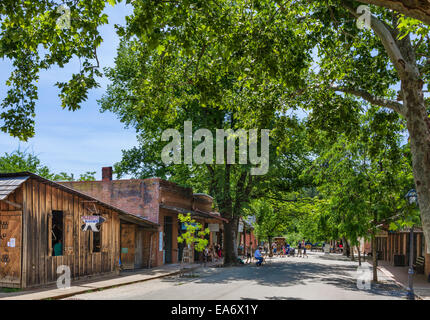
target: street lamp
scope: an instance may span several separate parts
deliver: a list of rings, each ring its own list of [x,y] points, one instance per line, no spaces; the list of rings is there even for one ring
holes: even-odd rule
[[[407,291],[408,289],[407,298],[409,300],[414,300],[415,296],[413,288],[413,276],[414,272],[413,267],[413,253],[414,247],[413,249],[414,233],[413,234],[414,226],[412,225],[410,229],[410,237],[409,260],[408,281],[408,286]],[[415,189],[411,189],[405,196],[411,206],[414,203],[418,205],[418,197],[417,193]]]

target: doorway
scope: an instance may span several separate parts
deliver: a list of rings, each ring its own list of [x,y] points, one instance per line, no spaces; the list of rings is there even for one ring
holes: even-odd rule
[[[172,217],[170,216],[165,216],[164,219],[164,228],[163,226],[164,232],[164,245],[165,263],[172,263]]]
[[[135,226],[131,224],[121,223],[120,226],[120,246],[121,250],[120,252],[121,262],[124,269],[135,269],[135,245],[136,241]]]

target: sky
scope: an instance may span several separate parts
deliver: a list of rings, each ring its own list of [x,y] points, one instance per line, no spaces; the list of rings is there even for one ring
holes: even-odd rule
[[[122,159],[122,151],[137,145],[135,129],[126,129],[113,113],[108,112],[100,113],[97,101],[103,94],[108,83],[106,78],[100,79],[100,88],[91,90],[87,100],[78,111],[72,112],[61,108],[60,100],[58,96],[59,89],[53,85],[58,81],[67,81],[73,73],[79,71],[79,61],[70,62],[65,68],[52,68],[40,74],[39,87],[39,99],[36,103],[35,137],[25,143],[4,133],[0,132],[0,156],[18,149],[31,151],[38,156],[43,165],[47,165],[54,173],[62,172],[73,173],[76,177],[88,171],[96,171],[96,178],[101,180],[101,167],[106,166],[111,166]],[[98,49],[98,56],[101,67],[113,66],[119,39],[115,31],[114,24],[125,25],[125,16],[132,12],[132,7],[122,2],[114,7],[107,5],[105,10],[109,18],[109,23],[99,28],[104,41]],[[0,100],[4,98],[8,89],[5,83],[12,69],[10,61],[0,59]]]

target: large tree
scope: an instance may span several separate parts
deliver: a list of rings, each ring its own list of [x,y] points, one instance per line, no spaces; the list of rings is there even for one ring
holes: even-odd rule
[[[428,101],[424,95],[429,78],[428,52],[430,41],[426,33],[427,27],[414,21],[413,28],[405,28],[405,24],[400,15],[381,7],[371,7],[371,30],[359,29],[356,24],[360,14],[356,12],[359,2],[355,1],[185,1],[179,6],[174,2],[162,2],[142,1],[134,3],[135,8],[133,16],[129,18],[127,28],[119,31],[127,37],[136,36],[150,47],[157,48],[168,60],[171,55],[181,55],[193,61],[184,70],[183,79],[187,81],[198,81],[199,85],[209,84],[211,80],[202,72],[202,66],[214,65],[223,71],[225,63],[231,72],[241,73],[237,80],[252,90],[257,88],[256,84],[264,81],[274,83],[282,92],[283,101],[276,105],[267,105],[264,107],[275,107],[283,113],[293,106],[310,109],[312,117],[323,126],[330,125],[335,133],[347,130],[356,123],[361,107],[360,99],[388,109],[399,114],[406,122],[409,134],[415,183],[418,192],[424,233],[428,244],[430,239],[430,139],[427,111]],[[255,109],[243,109],[242,118],[252,121]],[[404,34],[406,29],[414,32]]]
[[[195,192],[205,192],[213,196],[218,210],[228,221],[224,225],[224,264],[237,263],[237,236],[238,222],[244,207],[258,193],[281,186],[282,175],[291,179],[282,183],[283,187],[294,182],[294,172],[289,173],[291,177],[284,174],[306,157],[302,143],[295,143],[302,138],[303,129],[296,117],[277,114],[275,105],[279,104],[283,93],[275,84],[262,81],[255,82],[255,88],[244,85],[240,78],[242,74],[235,62],[228,62],[229,58],[215,60],[211,58],[224,50],[222,43],[213,43],[202,50],[197,62],[193,53],[195,48],[184,49],[174,43],[149,45],[140,39],[126,39],[122,42],[114,67],[106,70],[111,83],[101,101],[102,110],[114,111],[125,124],[137,128],[139,146],[124,152],[123,160],[114,167],[118,174],[128,173],[138,178],[157,176],[192,187]],[[237,141],[241,141],[240,129],[257,131],[259,142],[264,128],[270,130],[270,143],[266,149],[262,140],[258,144],[260,156],[268,156],[267,170],[257,174],[253,171],[262,164],[251,163],[251,148],[246,140],[244,163]],[[162,141],[163,135],[172,129],[178,130],[180,147],[179,159],[167,164],[161,155],[167,145],[167,141]],[[225,155],[230,143],[225,143],[225,138],[217,135],[218,129],[233,130],[226,140],[236,139],[232,162]],[[189,137],[194,137],[192,144],[192,155],[185,150]],[[185,133],[185,121],[191,121],[193,132]],[[199,163],[196,155],[206,158]],[[218,143],[223,146],[220,153],[217,147]],[[251,131],[244,136],[250,140]],[[200,148],[208,142],[208,148]],[[199,132],[204,134],[196,138]],[[167,30],[165,37],[170,37]]]
[[[379,7],[371,6],[371,31],[357,29],[356,20],[361,14],[355,9],[364,2],[344,0],[306,1],[248,1],[142,1],[132,1],[134,9],[126,28],[119,28],[119,35],[140,39],[140,45],[156,51],[167,61],[173,56],[183,58],[187,63],[181,72],[182,80],[198,87],[210,95],[213,79],[203,72],[203,67],[219,68],[223,76],[226,71],[235,74],[237,87],[247,88],[250,93],[259,92],[269,83],[280,92],[283,102],[240,108],[241,118],[253,125],[256,115],[273,114],[268,108],[276,107],[282,112],[288,106],[304,106],[313,110],[312,115],[320,121],[333,126],[334,131],[346,128],[357,112],[355,99],[363,99],[375,105],[390,109],[402,116],[406,121],[409,130],[415,183],[418,192],[424,232],[428,245],[430,241],[430,139],[427,111],[429,101],[424,96],[429,79],[429,48],[428,25],[420,24],[420,20],[406,19],[391,8],[425,22],[425,17],[413,15],[417,11],[427,12],[427,2],[405,2],[405,8],[392,6],[399,1],[374,1]],[[3,102],[2,130],[23,139],[33,136],[34,103],[37,98],[36,82],[40,70],[56,64],[61,67],[74,56],[83,59],[82,70],[74,75],[70,82],[59,84],[63,106],[73,110],[85,99],[88,89],[96,86],[97,64],[96,48],[102,41],[96,28],[108,20],[102,13],[106,1],[66,1],[71,10],[71,29],[58,28],[57,19],[63,15],[55,9],[63,2],[49,1],[18,2],[10,0],[0,4],[1,34],[0,56],[12,59],[15,69],[8,82],[11,88]],[[37,51],[40,45],[44,46],[44,51]]]

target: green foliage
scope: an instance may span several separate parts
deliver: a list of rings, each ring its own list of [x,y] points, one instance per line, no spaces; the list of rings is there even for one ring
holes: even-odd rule
[[[288,223],[286,214],[277,208],[272,205],[269,201],[265,200],[254,200],[250,205],[246,212],[251,215],[255,216],[256,222],[254,231],[256,235],[259,240],[267,240],[271,241],[272,237],[281,236],[286,228],[286,224]]]
[[[186,232],[183,233],[177,238],[179,243],[185,242],[187,245],[194,246],[195,251],[201,252],[205,249],[209,241],[203,237],[209,234],[210,232],[209,228],[203,229],[201,224],[192,219],[190,213],[186,215],[179,214],[178,217],[179,221],[184,224],[186,228]]]
[[[348,139],[345,135],[341,135],[335,143],[325,143],[313,166],[306,173],[312,175],[320,193],[327,201],[322,203],[320,208],[319,223],[321,229],[326,229],[328,235],[332,238],[346,237],[355,246],[360,237],[368,238],[377,228],[392,226],[395,220],[404,221],[408,219],[408,211],[404,196],[413,185],[412,172],[408,147],[402,144],[402,136],[404,128],[397,115],[389,113],[377,108],[372,108],[361,119],[361,124],[355,139]]]
[[[73,74],[68,82],[57,82],[56,86],[60,89],[61,107],[70,110],[78,110],[82,102],[87,99],[88,91],[99,86],[96,80],[102,74],[98,69],[97,49],[102,41],[98,28],[108,22],[107,15],[103,14],[107,1],[101,0],[64,1],[44,0],[21,1],[11,0],[2,0],[0,7],[0,58],[10,60],[14,68],[6,83],[9,88],[4,99],[0,104],[3,110],[0,114],[0,118],[3,122],[0,129],[4,132],[25,141],[34,135],[35,104],[38,98],[38,91],[37,84],[40,73],[54,66],[62,68],[74,58],[78,58],[80,62],[80,70]],[[59,10],[60,5],[67,5],[70,10],[70,28],[60,28],[58,21],[68,15]],[[108,3],[115,3],[111,0]]]

